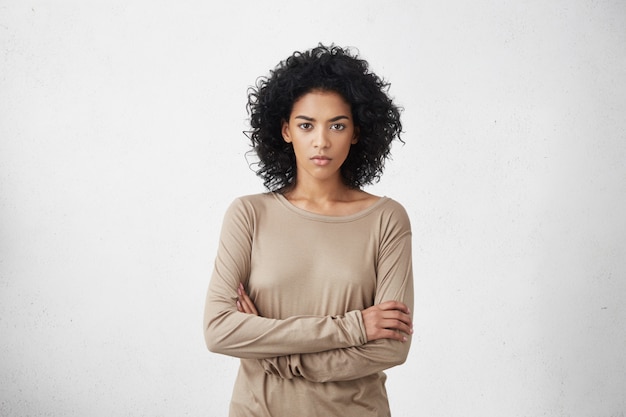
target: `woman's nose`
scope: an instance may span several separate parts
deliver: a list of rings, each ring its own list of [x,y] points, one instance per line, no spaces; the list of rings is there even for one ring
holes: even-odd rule
[[[328,132],[324,129],[320,129],[315,136],[313,143],[314,148],[325,148],[329,147],[330,143],[327,136]]]

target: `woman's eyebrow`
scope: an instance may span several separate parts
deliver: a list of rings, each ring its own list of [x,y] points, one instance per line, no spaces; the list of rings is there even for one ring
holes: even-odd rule
[[[334,122],[345,119],[349,119],[349,117],[345,115],[340,115],[327,120],[330,122]],[[297,115],[299,116],[295,116],[294,119],[302,119],[306,121],[315,121],[315,119],[304,115]]]

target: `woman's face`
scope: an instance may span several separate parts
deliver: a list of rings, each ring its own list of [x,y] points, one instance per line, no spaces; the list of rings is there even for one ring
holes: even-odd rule
[[[324,181],[341,179],[340,168],[346,159],[352,144],[357,143],[357,138],[350,105],[337,92],[314,90],[300,97],[294,104],[288,121],[284,121],[282,125],[282,134],[285,141],[292,144],[296,157],[297,175],[298,181],[306,178]]]

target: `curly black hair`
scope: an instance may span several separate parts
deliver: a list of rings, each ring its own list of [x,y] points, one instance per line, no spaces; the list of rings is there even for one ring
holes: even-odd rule
[[[313,90],[332,91],[338,93],[350,104],[355,127],[359,133],[357,143],[352,146],[346,160],[341,167],[341,173],[345,184],[354,189],[379,181],[384,167],[384,163],[390,152],[392,141],[396,138],[402,142],[401,133],[400,110],[388,95],[389,84],[368,69],[369,64],[347,49],[332,45],[326,46],[320,44],[315,48],[302,52],[295,52],[285,60],[279,63],[269,76],[259,78],[255,87],[249,87],[247,108],[252,129],[248,134],[253,149],[259,159],[256,174],[264,180],[265,187],[271,191],[281,191],[294,184],[296,173],[296,158],[291,144],[284,141],[281,132],[282,122],[289,119],[294,102]]]

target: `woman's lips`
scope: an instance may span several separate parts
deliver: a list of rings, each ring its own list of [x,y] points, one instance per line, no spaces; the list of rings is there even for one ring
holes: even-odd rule
[[[325,156],[315,156],[311,158],[312,161],[315,165],[322,166],[328,165],[331,161],[331,159]]]

